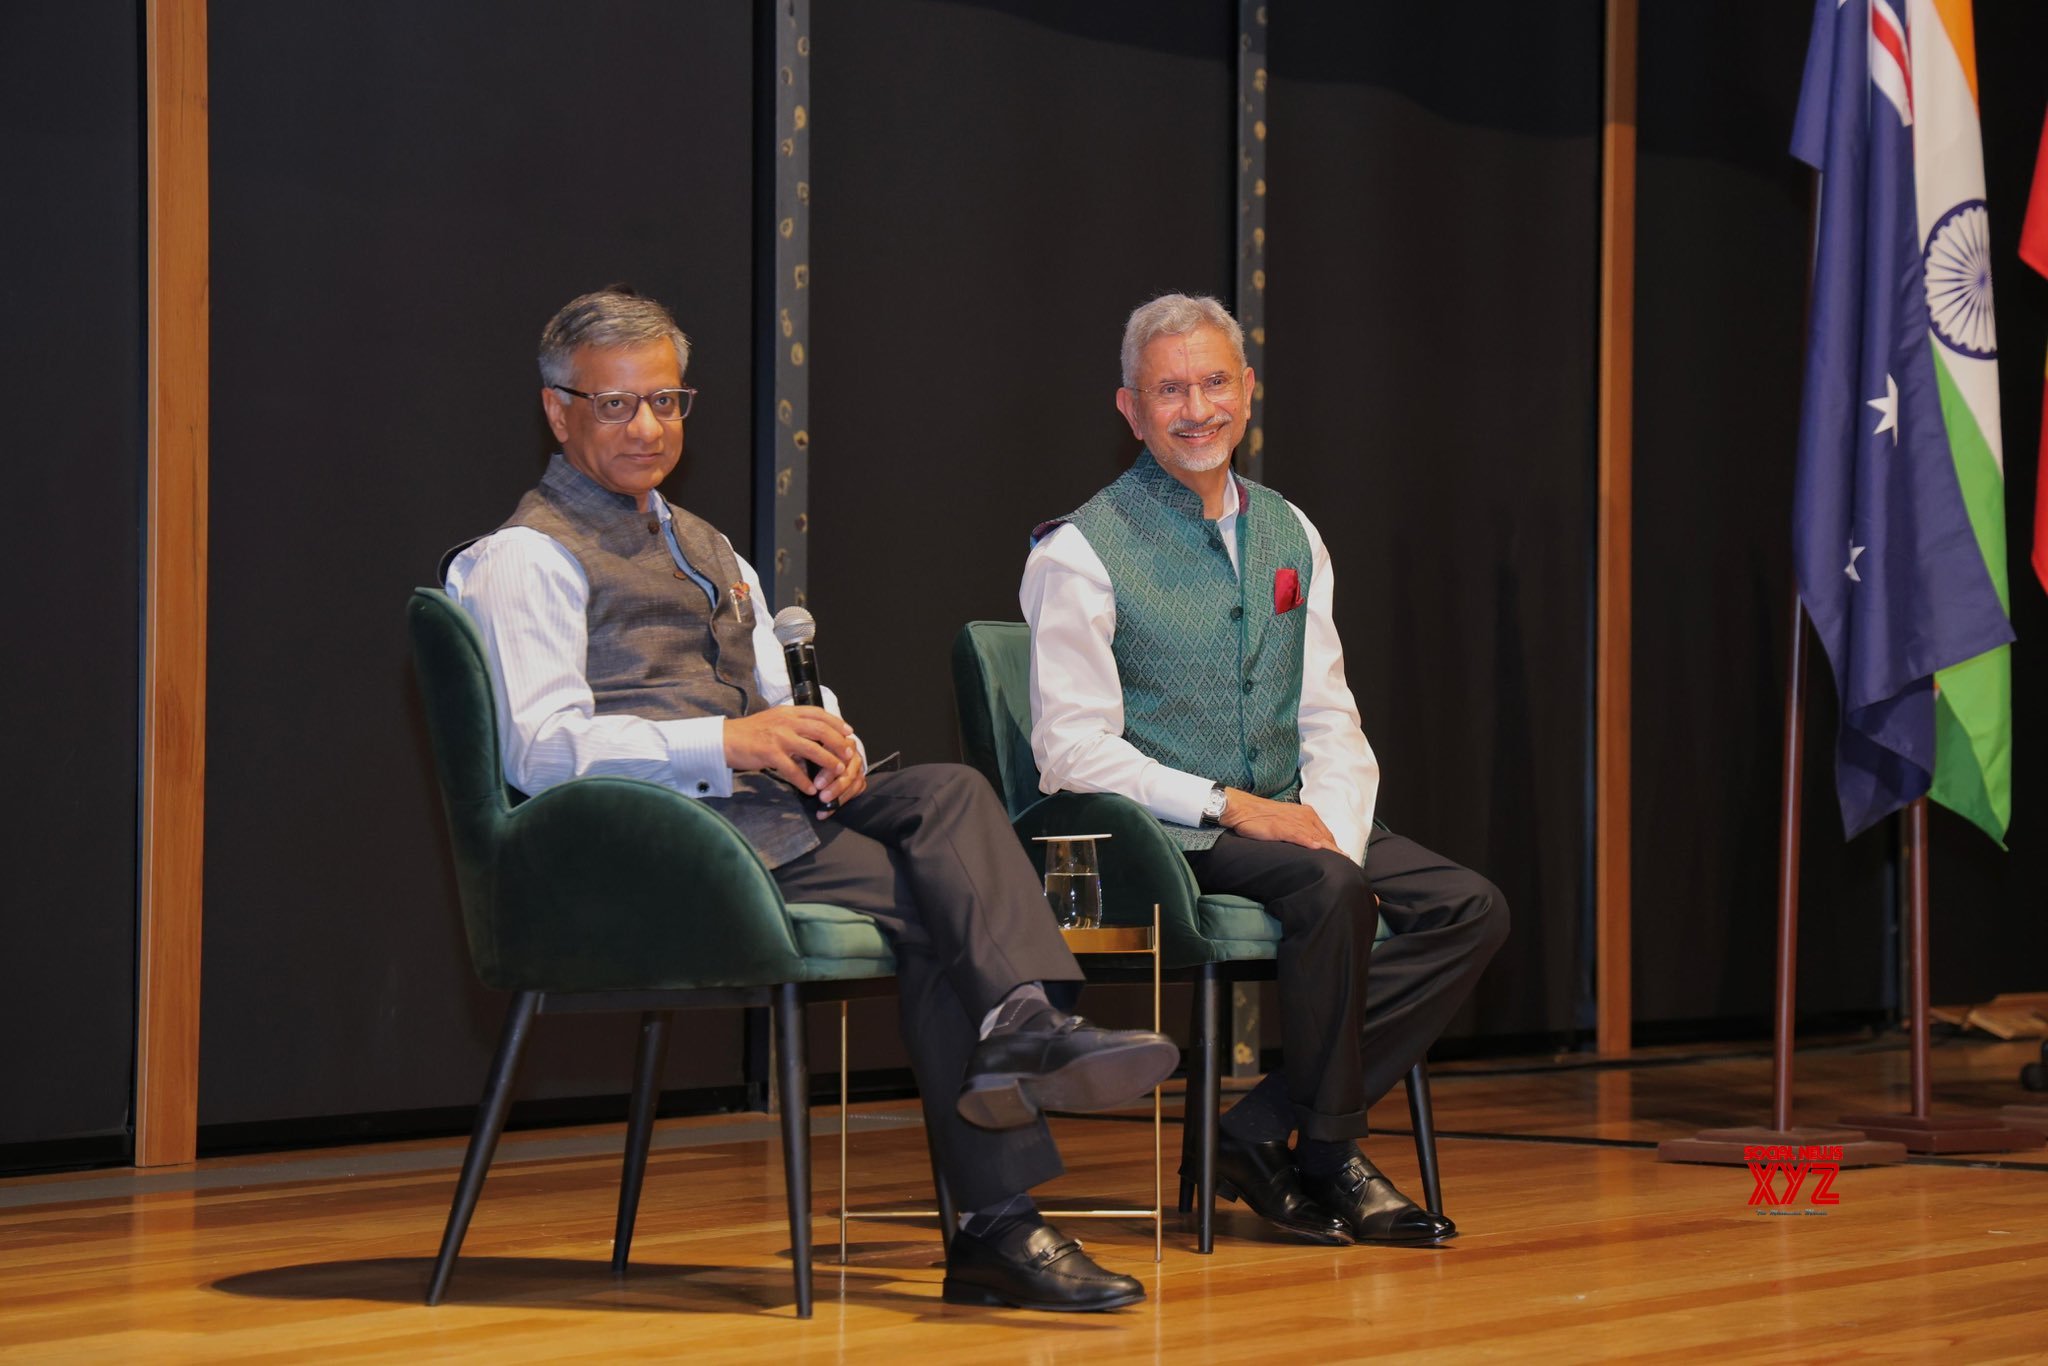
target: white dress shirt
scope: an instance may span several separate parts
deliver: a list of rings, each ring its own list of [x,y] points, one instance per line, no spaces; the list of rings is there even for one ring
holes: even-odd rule
[[[1116,622],[1114,595],[1107,570],[1079,527],[1068,522],[1043,539],[1028,556],[1020,593],[1022,610],[1031,627],[1032,747],[1043,791],[1113,791],[1130,797],[1163,821],[1197,826],[1216,777],[1173,769],[1148,757],[1124,738],[1123,692],[1112,646]],[[1341,646],[1332,620],[1333,576],[1326,545],[1309,519],[1290,503],[1312,550],[1299,713],[1301,801],[1318,814],[1342,848],[1363,865],[1379,784],[1379,766],[1362,729],[1358,709],[1345,677]],[[1224,513],[1216,524],[1234,568],[1238,568],[1236,526],[1239,504],[1235,478],[1228,480]]]
[[[445,588],[479,625],[491,660],[507,783],[529,796],[573,777],[600,774],[647,779],[693,797],[731,797],[734,773],[724,760],[722,716],[656,721],[626,714],[597,715],[586,672],[588,581],[575,555],[555,539],[530,527],[508,527],[486,536],[462,552],[449,566]],[[755,687],[770,706],[790,703],[792,691],[782,651],[774,636],[755,569],[736,555],[754,610]],[[683,558],[670,531],[671,558],[708,594],[708,580]],[[665,501],[654,500],[665,528],[671,517]],[[826,688],[825,707],[838,715],[837,698]]]

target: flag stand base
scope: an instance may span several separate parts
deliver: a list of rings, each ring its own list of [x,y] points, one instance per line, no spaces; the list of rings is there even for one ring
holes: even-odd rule
[[[2010,1104],[2003,1107],[2001,1117],[2004,1123],[2017,1129],[2028,1129],[2048,1133],[2048,1106]]]
[[[1782,1129],[1755,1127],[1705,1129],[1688,1138],[1660,1142],[1655,1153],[1658,1161],[1741,1166],[1752,1160],[1745,1150],[1757,1147],[1840,1147],[1842,1167],[1876,1166],[1906,1161],[1907,1147],[1896,1141],[1873,1141],[1860,1129],[1819,1126],[1804,1126]]]
[[[1947,1116],[1939,1117],[1905,1114],[1844,1116],[1841,1122],[1862,1129],[1872,1137],[1897,1142],[1914,1154],[1937,1155],[2023,1151],[2048,1145],[2048,1134],[2009,1127],[1996,1117]]]

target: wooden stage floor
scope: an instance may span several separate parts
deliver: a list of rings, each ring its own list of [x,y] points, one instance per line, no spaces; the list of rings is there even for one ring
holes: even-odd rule
[[[617,1127],[521,1133],[506,1138],[444,1306],[419,1303],[460,1157],[459,1142],[384,1145],[207,1161],[185,1169],[88,1172],[0,1181],[0,1358],[25,1361],[618,1360],[762,1361],[1315,1362],[1361,1359],[1819,1362],[1876,1359],[2048,1360],[2048,1156],[1952,1158],[1841,1173],[1838,1206],[1760,1213],[1746,1170],[1658,1164],[1646,1145],[1711,1124],[1762,1122],[1768,1112],[1768,1058],[1752,1052],[1647,1054],[1627,1066],[1476,1064],[1440,1069],[1434,1085],[1447,1204],[1463,1235],[1441,1250],[1321,1249],[1274,1240],[1241,1206],[1221,1207],[1217,1255],[1204,1259],[1172,1218],[1157,1266],[1148,1221],[1070,1224],[1101,1260],[1146,1282],[1149,1302],[1112,1315],[1066,1316],[943,1306],[933,1229],[856,1222],[850,1266],[836,1264],[836,1140],[817,1143],[818,1310],[809,1322],[794,1319],[774,1124],[759,1115],[665,1122],[658,1131],[630,1274],[615,1281],[606,1270],[620,1139]],[[1147,1126],[1116,1118],[1057,1122],[1070,1170],[1048,1197],[1146,1202],[1151,1177]],[[1891,1042],[1802,1051],[1799,1120],[1820,1123],[1845,1110],[1904,1106],[1905,1055]],[[852,1129],[855,1204],[929,1198],[914,1104],[857,1106]],[[1949,1041],[1935,1050],[1938,1109],[1985,1109],[2029,1099],[2014,1079],[2039,1045]],[[1398,1092],[1367,1151],[1413,1194],[1416,1168]]]

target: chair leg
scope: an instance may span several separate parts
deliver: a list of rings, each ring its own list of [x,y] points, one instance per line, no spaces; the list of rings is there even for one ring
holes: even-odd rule
[[[642,1015],[640,1040],[638,1044],[611,1264],[614,1274],[623,1274],[627,1267],[659,1096],[659,1086],[667,1051],[670,1016],[667,1012],[647,1012]]]
[[[1425,1061],[1418,1060],[1408,1075],[1406,1085],[1409,1108],[1427,1207],[1430,1212],[1441,1215],[1443,1210],[1431,1098]]]
[[[1216,1194],[1215,1168],[1220,1104],[1220,1062],[1218,1052],[1221,1024],[1222,982],[1213,965],[1207,965],[1197,985],[1195,1003],[1198,1017],[1193,1061],[1198,1070],[1189,1085],[1194,1111],[1191,1116],[1196,1147],[1197,1249],[1202,1255],[1212,1254],[1214,1242],[1213,1225]]]
[[[540,997],[537,991],[523,991],[514,995],[487,1080],[425,1300],[430,1307],[441,1302],[508,1114],[517,1068]]]
[[[1197,1153],[1199,1142],[1201,1099],[1204,1093],[1202,1035],[1202,987],[1198,980],[1191,1002],[1183,1113],[1181,1153],[1178,1182],[1177,1211],[1184,1214],[1193,1210],[1199,1172]]]
[[[774,988],[774,1018],[776,1037],[780,1110],[790,1235],[798,1318],[812,1317],[812,1260],[810,1119],[808,1092],[809,1085],[802,1008],[795,983],[786,983]]]
[[[1184,1214],[1193,1210],[1199,1175],[1198,1154],[1202,1098],[1205,1093],[1203,1037],[1203,987],[1205,977],[1196,981],[1190,1001],[1189,1030],[1183,1112],[1181,1154],[1178,1183],[1177,1211]]]

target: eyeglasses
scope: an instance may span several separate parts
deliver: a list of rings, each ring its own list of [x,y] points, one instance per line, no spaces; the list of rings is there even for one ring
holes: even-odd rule
[[[1182,407],[1190,393],[1199,391],[1209,402],[1216,404],[1229,403],[1237,398],[1240,388],[1239,378],[1227,372],[1217,372],[1201,379],[1190,381],[1173,380],[1150,388],[1133,387],[1133,392],[1146,396],[1156,406],[1163,409],[1176,409]]]
[[[665,422],[680,421],[688,415],[697,391],[689,387],[661,389],[645,395],[624,391],[587,392],[555,383],[549,387],[589,401],[596,422],[608,424],[625,424],[635,419],[643,402],[658,420]]]

